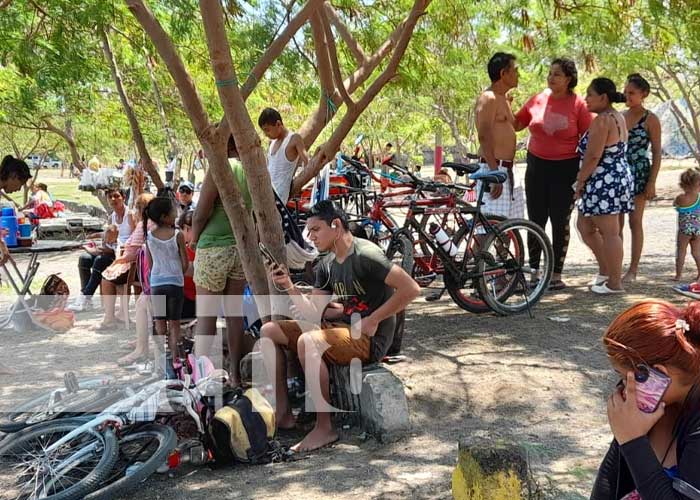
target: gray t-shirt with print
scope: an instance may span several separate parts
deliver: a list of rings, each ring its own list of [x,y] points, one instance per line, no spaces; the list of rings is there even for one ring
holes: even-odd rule
[[[316,267],[315,288],[327,291],[336,296],[335,300],[341,303],[344,307],[342,322],[350,324],[353,313],[366,318],[384,304],[392,295],[394,290],[384,282],[393,265],[386,257],[378,246],[367,240],[354,238],[352,246],[345,260],[341,263],[336,260],[334,252],[324,256]],[[371,340],[370,361],[379,361],[384,357],[393,340],[395,325],[395,316],[393,315],[380,322],[376,335]]]

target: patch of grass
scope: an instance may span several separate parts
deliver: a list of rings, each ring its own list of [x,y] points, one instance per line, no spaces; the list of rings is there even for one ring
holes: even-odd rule
[[[79,179],[75,178],[69,178],[67,170],[64,173],[64,177],[60,177],[60,169],[41,169],[37,178],[37,182],[42,182],[47,184],[49,192],[53,199],[67,200],[86,205],[101,206],[98,200],[91,192],[78,190]],[[9,196],[20,205],[24,204],[22,191],[14,193]]]

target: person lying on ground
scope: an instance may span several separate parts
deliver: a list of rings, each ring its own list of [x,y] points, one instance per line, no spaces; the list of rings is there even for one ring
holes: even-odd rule
[[[294,428],[295,424],[287,396],[286,367],[282,348],[296,352],[306,375],[306,380],[316,411],[316,423],[312,431],[291,450],[298,452],[314,450],[335,442],[338,437],[332,425],[329,402],[329,379],[328,364],[349,365],[354,358],[366,363],[375,362],[383,358],[392,342],[395,328],[395,314],[404,308],[421,293],[418,284],[403,270],[389,261],[378,246],[366,240],[355,238],[349,230],[347,215],[328,200],[316,203],[311,210],[306,224],[310,239],[320,252],[329,252],[316,267],[314,288],[310,297],[304,296],[292,282],[287,270],[276,264],[269,267],[275,287],[288,293],[294,306],[304,321],[275,321],[267,323],[261,329],[261,348],[266,368],[275,385],[277,425],[282,429]],[[335,295],[336,302],[328,304],[331,294]]]

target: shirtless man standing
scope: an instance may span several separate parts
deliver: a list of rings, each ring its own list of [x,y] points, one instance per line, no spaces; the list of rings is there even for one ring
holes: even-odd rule
[[[480,145],[480,155],[483,170],[498,170],[506,172],[510,178],[504,183],[490,186],[490,193],[485,194],[482,208],[485,213],[511,218],[523,216],[522,189],[514,190],[515,182],[513,168],[516,145],[516,133],[514,127],[514,117],[507,93],[518,85],[518,71],[515,55],[498,52],[488,62],[488,73],[492,83],[479,97],[476,104],[476,123]]]

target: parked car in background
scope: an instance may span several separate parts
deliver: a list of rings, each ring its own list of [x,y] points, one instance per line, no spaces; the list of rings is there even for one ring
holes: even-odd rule
[[[60,168],[62,165],[62,161],[52,154],[46,155],[46,156],[38,154],[33,154],[27,156],[25,160],[30,168],[37,168],[41,162],[41,168]]]

